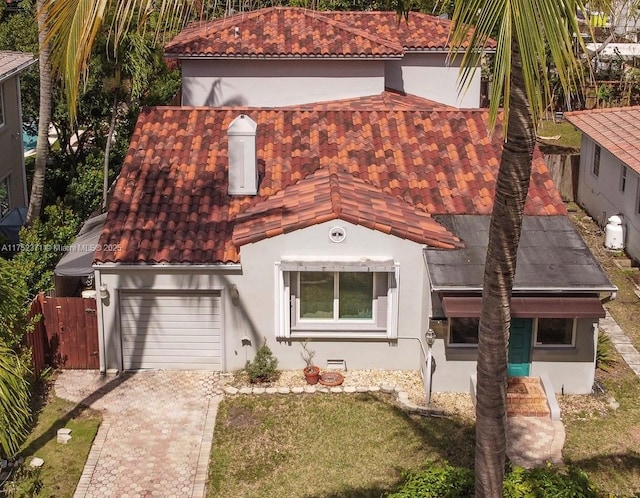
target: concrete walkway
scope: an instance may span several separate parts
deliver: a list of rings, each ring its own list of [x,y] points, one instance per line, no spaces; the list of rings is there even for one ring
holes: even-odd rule
[[[103,412],[103,420],[93,444],[74,497],[98,497],[205,497],[207,470],[218,404],[222,396],[218,374],[210,372],[188,372],[156,371],[121,374],[117,377],[102,377],[95,371],[63,371],[56,380],[55,391],[58,396]]]
[[[633,345],[631,339],[626,335],[607,310],[605,318],[600,320],[599,326],[601,330],[605,332],[618,352],[633,371],[640,377],[640,354]]]

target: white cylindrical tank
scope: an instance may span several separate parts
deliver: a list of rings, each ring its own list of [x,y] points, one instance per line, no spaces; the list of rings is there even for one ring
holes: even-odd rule
[[[605,230],[605,239],[604,243],[605,247],[609,249],[620,250],[624,249],[624,239],[622,221],[620,217],[616,215],[609,217]]]

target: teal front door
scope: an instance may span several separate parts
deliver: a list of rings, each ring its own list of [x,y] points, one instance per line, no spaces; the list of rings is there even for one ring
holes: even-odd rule
[[[511,322],[508,361],[508,376],[528,376],[530,372],[532,332],[533,319],[513,318]]]

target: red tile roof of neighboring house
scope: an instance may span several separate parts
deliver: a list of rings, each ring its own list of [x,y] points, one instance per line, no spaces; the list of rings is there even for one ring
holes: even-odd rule
[[[177,57],[266,58],[307,58],[311,57],[332,58],[400,58],[405,52],[446,51],[450,48],[449,37],[451,21],[416,12],[410,12],[407,19],[399,19],[396,12],[347,12],[315,11],[303,8],[274,7],[238,14],[213,21],[193,23],[165,46],[165,54],[169,57]],[[495,42],[489,39],[488,48],[495,48]]]
[[[205,264],[239,262],[240,245],[337,218],[435,247],[455,247],[457,240],[430,217],[435,214],[489,214],[502,147],[499,128],[492,138],[488,135],[486,110],[329,110],[168,108],[148,108],[141,113],[120,175],[100,242],[102,248],[117,246],[117,251],[98,250],[95,257],[98,262]],[[227,191],[227,127],[242,112],[258,123],[257,154],[260,180],[258,196],[228,196]],[[566,210],[539,152],[536,153],[525,213],[529,215],[566,214]]]
[[[609,108],[565,113],[563,116],[602,147],[607,150],[627,166],[640,173],[640,106],[630,107]]]

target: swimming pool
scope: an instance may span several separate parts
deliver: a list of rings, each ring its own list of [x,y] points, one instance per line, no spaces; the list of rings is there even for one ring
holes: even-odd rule
[[[23,138],[23,148],[25,152],[35,149],[35,148],[37,144],[37,135],[32,135],[26,131],[23,130],[22,134]]]

